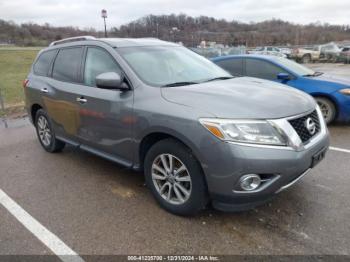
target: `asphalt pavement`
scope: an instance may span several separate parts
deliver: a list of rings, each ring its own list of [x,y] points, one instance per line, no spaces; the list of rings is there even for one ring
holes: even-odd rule
[[[0,128],[0,188],[27,212],[78,254],[271,254],[337,254],[350,255],[350,229],[349,225],[350,209],[350,175],[349,171],[350,153],[330,150],[325,160],[301,181],[287,191],[281,193],[268,204],[247,212],[235,213],[224,213],[209,209],[194,217],[188,218],[178,217],[168,213],[158,206],[145,186],[142,173],[133,172],[113,163],[70,146],[66,147],[63,152],[55,154],[46,153],[39,144],[33,127],[25,120],[10,120],[8,129]],[[50,250],[0,205],[0,254],[51,254]],[[349,136],[350,126],[330,126],[332,146],[350,149]]]

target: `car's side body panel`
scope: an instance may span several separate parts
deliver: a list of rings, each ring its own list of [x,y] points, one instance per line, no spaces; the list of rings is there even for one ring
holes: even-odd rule
[[[341,94],[338,91],[344,88],[350,88],[350,79],[343,79],[331,76],[324,75],[312,77],[307,77],[299,75],[292,71],[288,68],[280,64],[276,63],[276,60],[272,59],[268,56],[236,55],[238,56],[219,57],[211,60],[216,63],[220,61],[227,61],[231,59],[244,59],[242,60],[251,59],[262,60],[277,66],[286,71],[292,76],[291,80],[280,80],[276,79],[275,81],[295,88],[305,92],[313,96],[320,96],[325,97],[329,99],[334,102],[337,108],[337,120],[343,122],[350,122],[350,97]],[[244,75],[246,74],[245,69],[243,69]],[[243,62],[243,67],[245,64]]]

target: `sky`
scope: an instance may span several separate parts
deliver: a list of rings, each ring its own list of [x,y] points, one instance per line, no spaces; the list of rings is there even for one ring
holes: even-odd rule
[[[41,24],[46,23],[56,26],[76,26],[83,29],[84,28],[92,27],[96,29],[102,29],[102,19],[100,15],[101,9],[106,9],[108,13],[107,23],[108,27],[118,27],[123,24],[127,23],[149,14],[153,14],[157,15],[174,13],[177,14],[183,13],[191,16],[198,16],[203,15],[226,19],[230,21],[235,20],[242,22],[258,22],[274,18],[288,21],[296,23],[305,24],[317,22],[335,24],[350,24],[350,0],[295,0],[291,1],[281,0],[176,0],[97,0],[93,1],[85,0],[0,0],[0,19],[11,20],[17,23],[32,22]]]

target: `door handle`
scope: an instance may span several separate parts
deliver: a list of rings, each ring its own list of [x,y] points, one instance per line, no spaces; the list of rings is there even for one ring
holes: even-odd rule
[[[49,92],[47,88],[42,88],[41,91],[43,93],[48,93]]]
[[[78,97],[77,99],[76,97],[76,101],[82,104],[86,103],[87,101],[88,100],[83,97]]]

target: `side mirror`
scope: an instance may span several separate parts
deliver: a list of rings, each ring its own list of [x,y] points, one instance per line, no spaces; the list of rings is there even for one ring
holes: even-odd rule
[[[97,75],[95,81],[96,81],[96,85],[98,88],[107,89],[111,89],[128,90],[129,88],[122,80],[120,75],[118,73],[114,72],[107,72]]]
[[[291,78],[289,74],[285,73],[278,73],[277,75],[277,79],[282,80],[290,80]]]

